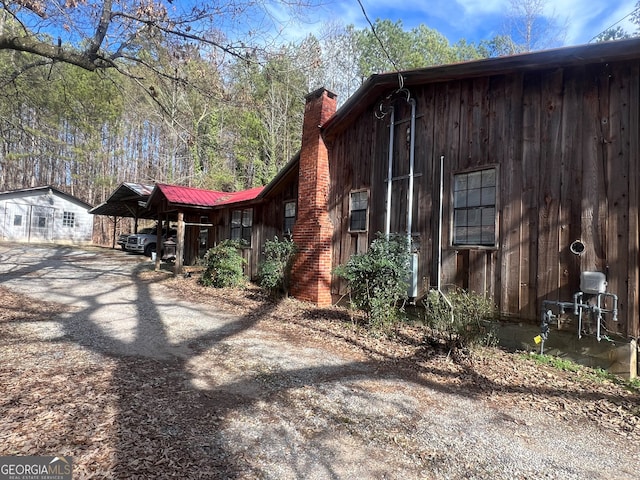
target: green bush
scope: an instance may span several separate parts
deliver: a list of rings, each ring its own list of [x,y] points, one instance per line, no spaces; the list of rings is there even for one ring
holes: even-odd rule
[[[265,260],[260,264],[258,274],[260,286],[270,291],[272,295],[282,292],[286,296],[288,296],[292,265],[297,249],[295,244],[292,240],[288,239],[279,240],[277,236],[272,240],[266,240],[264,247]]]
[[[375,328],[386,327],[390,326],[402,318],[403,309],[399,302],[405,299],[407,294],[410,256],[408,250],[406,237],[392,236],[388,240],[379,233],[366,253],[352,256],[347,263],[336,268],[333,273],[346,280],[348,285],[352,308],[363,311],[367,317],[370,326]]]
[[[243,273],[243,266],[246,262],[241,255],[239,249],[239,245],[236,241],[226,240],[209,250],[204,257],[204,263],[206,267],[201,279],[201,283],[206,286],[212,286],[218,288],[234,287],[242,285],[246,280]]]
[[[425,308],[425,322],[430,327],[432,340],[443,343],[448,350],[455,353],[469,351],[474,347],[482,345],[489,346],[495,344],[495,337],[489,325],[489,320],[496,318],[496,309],[494,304],[483,295],[459,289],[446,293],[446,295],[453,308],[452,310],[440,293],[434,290],[430,291],[422,303]]]

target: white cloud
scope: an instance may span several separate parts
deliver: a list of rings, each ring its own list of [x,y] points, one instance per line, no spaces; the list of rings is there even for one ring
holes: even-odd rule
[[[457,2],[469,16],[493,14],[493,13],[502,14],[508,9],[509,4],[509,0],[457,0]]]
[[[636,0],[601,0],[597,1],[591,0],[551,0],[547,6],[546,15],[554,16],[562,22],[567,21],[567,33],[566,44],[585,43],[629,14],[635,8]],[[628,19],[618,24],[624,28],[629,30],[633,28]]]
[[[401,19],[406,29],[422,23],[443,33],[453,42],[461,38],[476,42],[501,33],[505,18],[511,4],[510,0],[417,0],[406,2],[398,1],[394,4],[388,0],[361,0],[368,15],[372,22],[379,18],[395,21]],[[545,14],[556,19],[561,24],[566,24],[565,44],[570,45],[588,42],[592,38],[633,11],[637,0],[547,0]],[[359,28],[367,28],[368,24],[357,0],[335,0],[328,2],[323,0],[307,14],[307,18],[292,20],[288,12],[279,2],[269,2],[269,19],[277,21],[283,29],[278,32],[279,37],[294,41],[302,39],[309,33],[317,34],[322,28],[324,22],[338,21],[346,25],[352,24]],[[619,25],[628,30],[636,30],[628,19]]]
[[[567,44],[585,43],[598,34],[620,20],[634,10],[637,0],[547,0],[544,11],[545,15],[558,21],[560,25],[566,24],[567,32],[565,42]],[[510,0],[456,0],[465,13],[464,19],[472,29],[475,23],[472,18],[491,16],[502,17],[509,11],[511,4]],[[628,19],[618,24],[628,30],[635,29]]]
[[[629,16],[630,13],[634,11],[636,3],[636,0],[625,0],[618,5],[617,8],[613,8],[608,11],[605,11],[603,16],[599,20],[596,31],[591,36],[596,35],[615,24],[630,32],[634,31],[639,27],[631,23]]]

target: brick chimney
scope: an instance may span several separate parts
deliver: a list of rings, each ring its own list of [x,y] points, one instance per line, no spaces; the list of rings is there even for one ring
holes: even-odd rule
[[[337,104],[336,95],[322,88],[307,95],[305,108],[299,166],[298,207],[296,222],[293,231],[293,239],[299,250],[292,269],[291,294],[298,299],[312,302],[320,306],[327,306],[332,304],[331,291],[332,248],[333,226],[329,218],[328,208],[329,186],[330,181],[328,151],[321,134],[321,126],[335,113]]]

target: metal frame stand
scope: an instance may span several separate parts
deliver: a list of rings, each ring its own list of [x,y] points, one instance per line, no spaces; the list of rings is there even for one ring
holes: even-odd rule
[[[618,322],[618,299],[617,295],[605,292],[601,292],[590,294],[581,291],[574,294],[574,302],[568,302],[545,300],[542,303],[541,340],[541,349],[540,353],[544,355],[544,345],[549,335],[551,322],[557,320],[559,329],[560,325],[560,316],[569,311],[578,317],[578,338],[582,338],[583,334],[582,325],[583,312],[587,311],[595,318],[596,324],[596,337],[599,342],[603,337],[602,332],[602,326],[605,314],[611,314],[614,322]],[[604,308],[606,297],[610,297],[613,302],[613,308],[610,309]],[[551,307],[557,307],[558,313],[554,315]],[[595,300],[595,303],[589,303],[590,300]]]

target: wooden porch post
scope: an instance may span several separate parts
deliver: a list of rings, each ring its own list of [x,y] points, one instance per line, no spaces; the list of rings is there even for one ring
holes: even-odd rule
[[[176,256],[175,263],[174,274],[181,274],[183,270],[184,241],[185,237],[185,231],[184,214],[181,210],[178,214],[177,234],[176,249]]]
[[[112,249],[115,249],[116,245],[116,240],[117,236],[116,233],[117,225],[117,221],[118,217],[114,215],[113,218],[113,224],[112,243]]]
[[[155,267],[155,271],[160,271],[161,257],[162,235],[163,223],[161,219],[161,213],[162,212],[158,211],[157,222],[157,227],[156,250]]]

